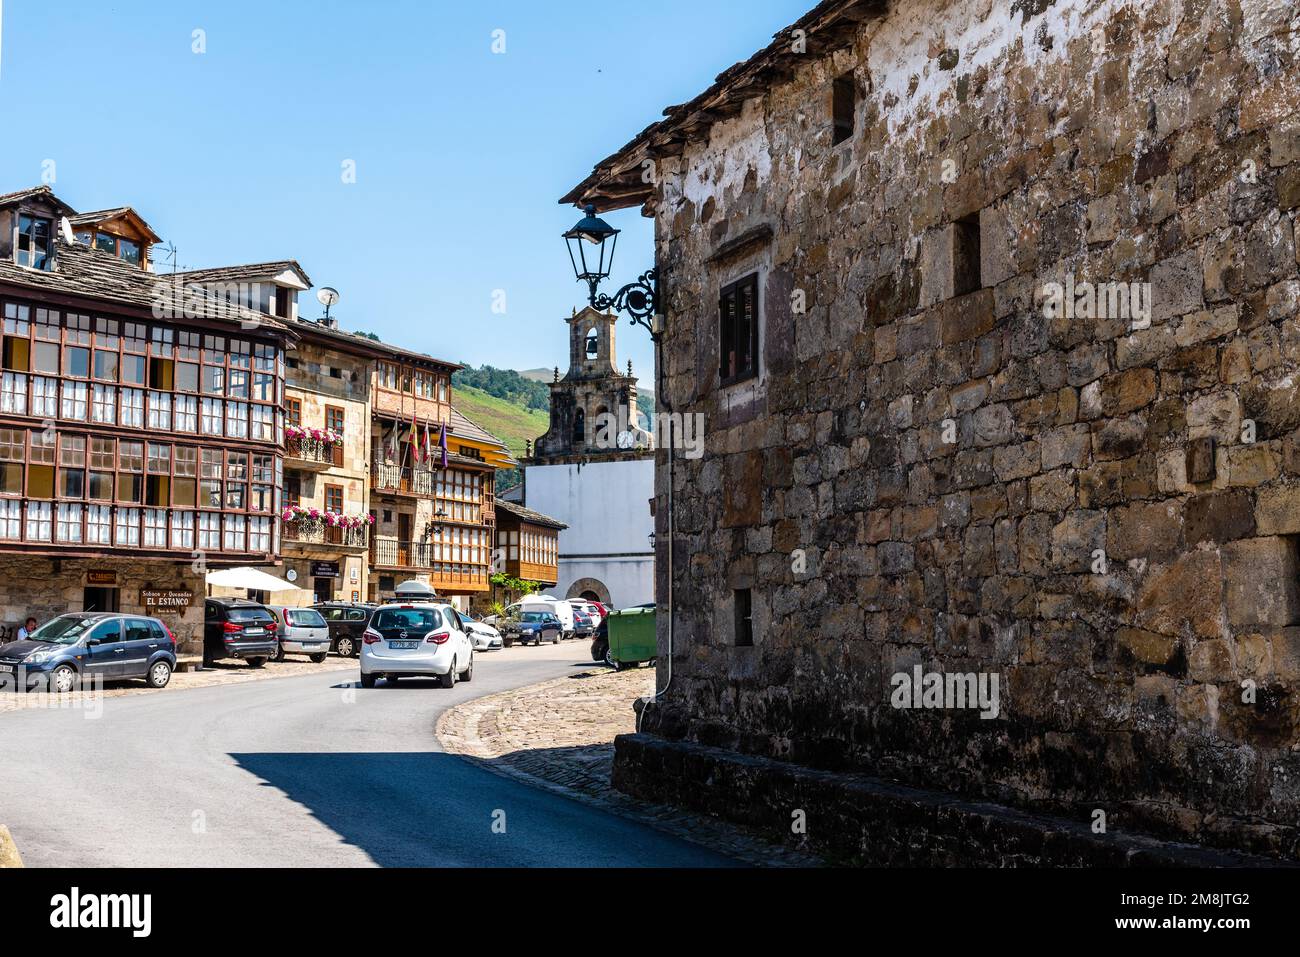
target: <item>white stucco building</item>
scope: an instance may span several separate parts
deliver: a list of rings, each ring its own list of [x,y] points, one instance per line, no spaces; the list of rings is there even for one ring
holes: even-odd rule
[[[558,581],[551,593],[561,598],[588,597],[622,608],[654,601],[654,553],[650,544],[653,522],[649,502],[653,498],[654,464],[652,457],[628,460],[527,466],[522,487],[528,508],[545,513],[569,525],[559,533]]]

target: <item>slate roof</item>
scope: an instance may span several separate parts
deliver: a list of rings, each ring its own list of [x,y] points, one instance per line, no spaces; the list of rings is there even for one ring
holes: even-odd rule
[[[664,109],[665,118],[649,126],[618,151],[597,164],[592,174],[560,200],[561,204],[581,206],[591,202],[601,212],[650,203],[657,192],[654,183],[645,183],[643,163],[648,159],[679,155],[687,142],[706,136],[713,123],[739,113],[746,100],[762,94],[775,83],[792,76],[797,67],[850,42],[862,22],[880,16],[887,7],[886,0],[822,0],[814,9],[776,34],[772,43],[749,58],[723,71],[709,88],[689,102]],[[795,52],[796,30],[801,32],[805,52]]]
[[[521,505],[498,498],[496,502],[496,507],[499,512],[503,511],[514,516],[520,520],[534,524],[560,529],[568,529],[568,525],[542,513],[532,510]]]
[[[320,336],[343,345],[350,345],[362,351],[383,356],[401,358],[432,364],[453,371],[463,368],[461,364],[399,347],[380,340],[374,340],[360,334],[339,329],[331,329],[313,320],[300,318],[295,322],[289,324],[296,329],[301,329],[301,335],[312,336]]]
[[[279,273],[289,270],[297,272],[308,287],[315,285],[296,260],[285,260],[261,263],[247,264],[182,271],[177,274],[187,281],[204,282],[246,282],[266,279]]]
[[[99,222],[120,216],[128,212],[135,213],[131,207],[124,206],[115,208],[82,213],[68,216],[71,225],[81,225]]]
[[[114,208],[77,214],[68,217],[69,224],[73,227],[95,224],[122,217],[126,217],[144,230],[148,235],[148,241],[152,243],[160,242],[161,238],[136,210],[128,205]]]
[[[48,271],[21,268],[11,261],[0,259],[0,281],[53,294],[74,295],[152,310],[159,299],[159,290],[175,289],[175,277],[148,272],[109,253],[74,242],[69,244],[60,238],[55,239],[55,268]],[[261,325],[281,330],[289,328],[283,321],[267,315],[244,309],[234,316],[229,315],[235,308],[225,303],[218,303],[232,322],[242,317],[256,317]]]
[[[0,206],[8,206],[38,196],[62,208],[66,214],[74,214],[75,210],[56,196],[48,185],[43,185],[36,187],[28,188],[0,195]]]

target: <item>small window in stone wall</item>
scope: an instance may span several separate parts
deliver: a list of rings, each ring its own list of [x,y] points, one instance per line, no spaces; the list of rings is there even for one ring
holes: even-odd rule
[[[758,274],[753,274],[724,288],[721,293],[719,307],[720,376],[722,384],[726,385],[756,377],[758,373],[759,319]]]
[[[752,591],[748,589],[740,589],[734,591],[734,613],[735,647],[754,647],[754,638],[752,618]]]
[[[974,291],[983,287],[981,275],[980,218],[976,213],[955,222],[953,240],[953,283],[954,295],[963,295]]]
[[[851,138],[854,132],[856,112],[856,84],[853,72],[847,72],[833,81],[832,108],[834,129],[833,136],[833,144],[837,145]]]

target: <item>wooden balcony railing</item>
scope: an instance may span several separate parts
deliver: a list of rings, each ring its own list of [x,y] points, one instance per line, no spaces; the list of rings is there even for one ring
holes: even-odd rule
[[[429,497],[434,495],[435,484],[434,473],[426,469],[414,469],[386,463],[377,462],[372,465],[372,487],[376,489]]]
[[[438,561],[434,558],[436,545],[432,543],[401,541],[389,538],[373,538],[370,547],[370,561],[374,568],[406,569],[430,573],[431,581],[435,587],[466,588],[473,590],[485,590],[488,586],[489,566]]]

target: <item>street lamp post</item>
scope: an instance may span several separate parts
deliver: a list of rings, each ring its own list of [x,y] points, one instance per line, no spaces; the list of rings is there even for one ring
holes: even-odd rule
[[[640,275],[637,280],[622,287],[612,296],[598,292],[599,284],[611,274],[619,231],[597,216],[594,205],[586,205],[584,218],[564,234],[577,280],[588,284],[590,305],[599,310],[627,313],[633,324],[645,327],[654,342],[658,344],[662,330],[656,320],[658,301],[657,271],[653,268]]]

